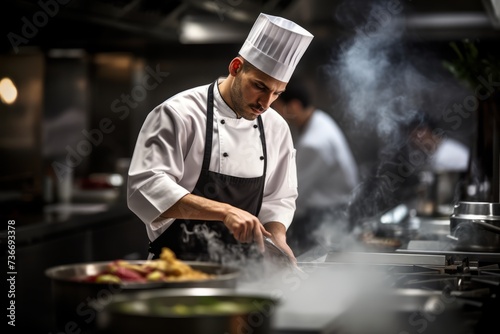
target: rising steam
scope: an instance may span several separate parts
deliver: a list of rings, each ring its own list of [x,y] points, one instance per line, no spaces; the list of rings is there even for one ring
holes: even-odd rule
[[[386,1],[367,9],[367,13],[360,13],[358,8],[350,8],[349,2],[342,5],[337,13],[338,20],[353,31],[352,38],[343,42],[326,68],[329,76],[338,91],[339,106],[347,116],[352,132],[353,141],[364,141],[369,148],[364,152],[369,152],[376,141],[377,155],[365,171],[364,180],[355,190],[349,210],[351,223],[356,224],[363,218],[373,216],[396,205],[407,196],[415,195],[404,193],[418,182],[418,169],[425,165],[428,155],[412,160],[407,133],[409,125],[422,118],[438,120],[449,104],[463,100],[463,95],[459,97],[453,88],[456,84],[446,77],[439,58],[427,50],[414,47],[407,43],[408,35],[400,15],[404,10],[402,1],[400,10],[391,9]]]
[[[362,139],[369,133],[374,136],[366,139],[370,143],[377,142],[378,153],[374,163],[354,193],[349,207],[342,212],[335,211],[314,234],[323,251],[327,252],[335,246],[348,250],[361,250],[346,225],[377,214],[396,205],[401,198],[401,191],[416,174],[419,165],[403,154],[408,142],[406,134],[407,126],[425,114],[439,119],[445,108],[451,103],[463,100],[463,96],[453,96],[453,83],[439,73],[440,61],[429,52],[422,53],[405,44],[405,30],[400,17],[403,7],[398,13],[383,6],[394,2],[375,4],[364,13],[360,11],[359,2],[344,2],[337,13],[337,20],[353,32],[352,38],[342,43],[331,62],[325,66],[339,101],[338,105],[348,116],[353,140]],[[324,320],[328,319],[346,323],[347,333],[396,333],[423,332],[432,317],[436,317],[419,305],[414,305],[417,311],[400,316],[400,309],[406,300],[392,294],[391,286],[394,282],[390,275],[371,266],[358,266],[339,263],[321,263],[302,274],[286,272],[264,277],[256,282],[247,282],[238,289],[255,293],[269,292],[282,301],[282,305],[276,317],[275,326],[283,330],[289,324],[294,330],[315,328],[320,332],[334,331]],[[434,333],[444,332],[446,327],[427,332]],[[314,256],[302,261],[315,260]]]

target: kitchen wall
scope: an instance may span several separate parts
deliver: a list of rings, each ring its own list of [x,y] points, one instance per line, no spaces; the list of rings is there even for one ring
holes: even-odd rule
[[[13,105],[0,104],[0,113],[3,119],[0,143],[5,162],[2,166],[3,197],[14,196],[18,198],[29,193],[29,201],[36,202],[32,211],[40,210],[44,200],[44,181],[49,174],[57,179],[71,173],[74,184],[78,187],[78,181],[96,173],[123,173],[123,165],[132,155],[136,137],[146,116],[153,108],[172,95],[182,90],[193,86],[206,84],[227,73],[228,62],[237,53],[238,47],[233,45],[209,46],[192,46],[175,47],[168,57],[162,51],[158,56],[153,52],[147,55],[126,51],[97,52],[81,49],[31,49],[28,55],[2,56],[0,77],[10,76],[18,87],[19,97]],[[27,212],[24,200],[22,211]]]
[[[0,203],[10,203],[14,201],[21,201],[25,203],[30,203],[35,195],[41,192],[41,180],[40,176],[42,165],[42,155],[40,139],[41,131],[41,122],[44,111],[43,105],[44,97],[45,62],[43,54],[29,52],[24,54],[14,55],[0,55],[0,79],[8,77],[17,85],[17,100],[11,104],[1,101],[0,106],[0,152],[2,159],[0,166]]]

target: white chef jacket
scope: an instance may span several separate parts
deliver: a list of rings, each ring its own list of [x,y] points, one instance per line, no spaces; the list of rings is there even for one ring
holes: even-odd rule
[[[468,169],[470,150],[467,146],[454,139],[448,138],[443,138],[439,144],[436,150],[430,159],[430,164],[433,171],[440,172],[455,171],[460,172],[467,171]]]
[[[296,144],[297,154],[298,189],[299,195],[296,203],[298,216],[305,214],[309,208],[332,208],[340,204],[346,204],[350,199],[353,190],[359,181],[358,168],[349,145],[342,131],[330,115],[323,111],[317,109],[313,113],[304,130],[298,139]]]
[[[205,141],[208,85],[203,85],[179,93],[168,99],[151,111],[146,118],[139,133],[129,169],[127,188],[127,206],[145,223],[148,236],[152,242],[175,220],[160,217],[161,214],[194,189],[201,171]],[[269,108],[262,116],[267,146],[267,167],[262,206],[258,217],[263,224],[272,221],[282,222],[287,229],[294,215],[297,192],[297,183],[295,151],[288,124],[274,109]],[[242,118],[238,119],[233,111],[223,100],[216,84],[214,90],[213,150],[209,170],[219,173],[239,177],[255,177],[262,176],[264,163],[261,159],[263,155],[262,145],[256,120],[250,121]],[[223,127],[218,125],[224,121]]]

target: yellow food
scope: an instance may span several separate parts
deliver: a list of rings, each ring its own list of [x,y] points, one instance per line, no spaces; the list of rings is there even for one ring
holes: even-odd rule
[[[215,275],[205,273],[192,267],[186,263],[176,258],[174,252],[168,248],[163,248],[159,259],[146,261],[140,264],[131,263],[125,260],[118,260],[114,261],[107,266],[106,270],[95,276],[94,282],[101,283],[136,282],[160,282],[175,281],[198,280],[210,279],[215,277]]]
[[[111,274],[102,274],[104,275],[99,275],[96,279],[96,283],[120,283],[121,281],[119,277]]]

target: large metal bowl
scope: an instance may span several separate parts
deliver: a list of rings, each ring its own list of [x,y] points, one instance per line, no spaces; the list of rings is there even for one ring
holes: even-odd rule
[[[69,328],[79,329],[86,333],[91,333],[95,331],[95,321],[97,313],[118,295],[148,290],[202,287],[209,288],[218,288],[235,289],[240,272],[239,268],[224,266],[215,263],[183,261],[194,269],[210,274],[215,274],[216,278],[201,280],[175,281],[167,282],[123,283],[117,284],[97,283],[82,281],[84,277],[97,274],[104,271],[111,262],[100,262],[63,265],[47,269],[45,273],[51,280],[55,326],[60,330],[67,332]],[[142,264],[146,261],[127,261],[133,264]]]
[[[246,294],[229,289],[199,288],[189,288],[185,289],[167,289],[160,291],[148,291],[118,296],[112,302],[108,303],[98,315],[98,322],[99,333],[114,334],[164,332],[168,332],[196,334],[237,334],[242,333],[267,334],[271,332],[273,314],[279,301],[266,295]],[[174,307],[183,308],[184,312],[176,312]]]

